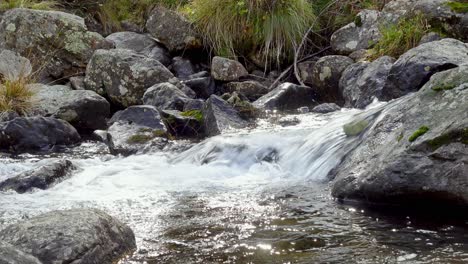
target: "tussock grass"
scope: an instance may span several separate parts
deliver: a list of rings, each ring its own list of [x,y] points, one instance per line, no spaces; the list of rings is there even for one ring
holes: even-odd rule
[[[2,0],[0,3],[0,10],[4,11],[7,10],[17,8],[26,8],[40,10],[51,10],[55,8],[57,8],[58,4],[56,1],[52,1],[52,0],[48,1],[28,0]]]
[[[0,113],[7,112],[15,112],[21,115],[26,115],[33,106],[32,100],[33,93],[28,87],[29,84],[33,83],[32,79],[28,76],[21,76],[15,80],[6,80],[0,77]]]

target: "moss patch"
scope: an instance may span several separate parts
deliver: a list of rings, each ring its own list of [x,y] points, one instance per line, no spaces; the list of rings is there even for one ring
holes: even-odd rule
[[[409,141],[409,142],[413,142],[420,137],[427,133],[430,129],[426,126],[423,126],[421,127],[410,136]]]
[[[199,122],[203,122],[203,113],[199,110],[191,110],[189,111],[181,112],[181,115],[185,117],[190,117],[194,118]]]
[[[452,131],[445,133],[437,137],[432,140],[428,141],[429,146],[434,150],[438,149],[442,146],[447,145],[451,143],[458,142],[468,145],[468,128],[463,128],[465,129]]]
[[[457,1],[451,1],[453,2],[448,2],[447,4],[451,9],[453,11],[459,13],[468,13],[468,3],[464,3]]]
[[[143,144],[148,142],[156,138],[166,138],[171,139],[171,137],[167,135],[168,134],[164,131],[160,130],[153,130],[149,128],[143,128],[139,130],[139,133],[147,133],[145,134],[140,134],[132,135],[127,141],[128,144]]]
[[[344,125],[343,127],[344,131],[347,136],[356,136],[360,134],[368,127],[369,123],[367,120],[361,120],[359,121],[354,122]]]
[[[132,144],[142,144],[147,142],[153,139],[154,137],[151,135],[146,135],[138,134],[130,137],[127,141],[127,143]]]
[[[442,85],[437,85],[432,87],[432,90],[436,91],[440,91],[451,90],[457,87],[456,85],[450,84],[440,84]]]

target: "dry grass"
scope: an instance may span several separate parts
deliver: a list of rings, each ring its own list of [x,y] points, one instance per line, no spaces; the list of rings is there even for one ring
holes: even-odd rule
[[[32,100],[33,93],[28,87],[29,84],[33,83],[32,79],[28,76],[21,76],[15,80],[5,80],[2,78],[0,78],[0,112],[15,112],[21,115],[26,115],[32,107]]]
[[[41,10],[50,10],[56,8],[58,5],[56,1],[49,0],[49,1],[27,0],[2,0],[0,4],[0,10],[7,10],[15,8],[25,8]]]

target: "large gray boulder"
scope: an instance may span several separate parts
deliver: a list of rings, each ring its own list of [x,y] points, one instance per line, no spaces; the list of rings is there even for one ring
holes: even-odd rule
[[[131,253],[136,247],[135,238],[132,230],[127,226],[116,219],[103,212],[98,210],[82,209],[72,209],[74,210],[56,211],[40,215],[15,224],[11,225],[0,231],[0,240],[9,243],[19,250],[32,255],[38,259],[43,263],[66,263],[89,264],[116,263],[126,255]]]
[[[249,75],[247,71],[243,65],[237,61],[217,56],[212,59],[211,72],[212,76],[215,80],[224,81],[236,81],[243,77],[245,77]]]
[[[355,62],[350,58],[345,56],[335,55],[325,56],[319,59],[314,66],[312,74],[312,77],[314,81],[314,88],[316,88],[319,95],[322,101],[335,102],[341,105],[342,96],[339,90],[339,82],[343,72],[344,72],[347,67]]]
[[[45,117],[19,117],[7,122],[0,123],[0,149],[15,152],[40,151],[52,149],[56,147],[73,145],[79,142],[81,138],[75,128],[65,121],[53,118]]]
[[[87,68],[85,83],[87,89],[92,90],[102,95],[106,95],[115,103],[127,107],[133,105],[141,104],[143,95],[148,88],[156,84],[166,82],[174,78],[174,75],[158,61],[147,57],[130,50],[122,49],[116,49],[114,50],[99,50],[95,52]]]
[[[110,104],[105,98],[90,90],[73,90],[67,86],[58,85],[52,86],[38,84],[30,86],[33,93],[32,99],[34,102],[34,107],[33,112],[43,116],[50,116],[67,121],[77,129],[83,132],[91,132],[97,129],[104,129],[107,127],[106,120],[110,115]]]
[[[0,264],[42,264],[38,259],[29,254],[27,254],[19,250],[15,247],[9,244],[2,241],[0,241]]]
[[[174,85],[170,83],[161,83],[155,85],[151,87],[144,93],[143,97],[143,101],[145,105],[151,105],[161,110],[178,110],[182,111],[186,103],[192,100],[191,98],[187,96],[184,92]]]
[[[212,95],[205,103],[202,111],[203,117],[203,124],[204,130],[207,136],[214,136],[222,133],[228,130],[233,129],[237,129],[244,128],[249,124],[240,117],[238,111],[234,109],[231,105],[216,95]]]
[[[17,53],[9,50],[0,50],[0,76],[7,80],[14,81],[18,80],[22,78],[26,78],[30,76],[32,72],[32,67],[30,62],[28,58],[23,57]]]
[[[60,160],[43,166],[27,171],[15,176],[0,182],[0,190],[2,191],[13,190],[19,193],[23,193],[31,191],[36,188],[43,190],[48,189],[51,185],[55,184],[64,179],[71,174],[72,171],[76,169],[72,162],[68,160]]]
[[[146,34],[142,34],[133,32],[129,32],[117,32],[110,35],[105,38],[114,44],[115,48],[120,49],[128,49],[144,55],[148,57],[156,60],[167,66],[171,64],[171,60],[170,55],[166,49],[162,47],[150,36]]]
[[[426,43],[410,50],[401,56],[393,65],[391,69],[385,86],[382,92],[382,98],[386,100],[397,98],[420,89],[429,79],[433,74],[445,70],[456,67],[468,61],[468,45],[460,41],[453,39],[443,39],[443,40]]]
[[[384,108],[381,114],[375,117],[374,121],[368,123],[368,129],[359,136],[362,140],[355,150],[345,158],[344,162],[338,167],[332,189],[333,196],[342,199],[357,200],[365,202],[410,205],[415,203],[430,206],[438,204],[459,205],[468,206],[468,103],[468,65],[450,70],[435,74],[427,84],[418,92],[392,102]]]
[[[153,9],[146,24],[146,28],[151,35],[163,44],[172,52],[182,51],[187,49],[200,48],[202,43],[198,35],[192,28],[191,23],[180,14],[175,11],[159,6]]]
[[[101,48],[110,48],[111,46],[99,33],[89,32],[86,27],[83,18],[70,14],[58,11],[48,11],[25,9],[13,9],[8,11],[4,14],[3,19],[0,23],[0,49],[7,49],[18,52],[23,55],[38,63],[38,67],[44,67],[43,77],[51,76],[55,78],[82,72],[95,50]]]
[[[109,122],[110,127],[107,131],[107,141],[111,153],[116,154],[130,155],[136,153],[142,149],[144,145],[152,143],[158,144],[162,146],[166,143],[167,129],[158,110],[153,106],[143,105],[141,106],[132,106],[122,111],[116,112]]]
[[[279,86],[267,94],[261,97],[253,103],[254,106],[260,109],[272,110],[276,109],[282,111],[295,110],[301,107],[312,107],[317,105],[316,98],[316,94],[313,88],[306,86],[301,86],[290,83],[284,83]]]
[[[364,108],[372,102],[374,98],[382,99],[382,92],[395,59],[387,56],[384,56],[372,62],[359,62],[351,65],[343,72],[339,86],[345,102],[345,107],[360,108]]]

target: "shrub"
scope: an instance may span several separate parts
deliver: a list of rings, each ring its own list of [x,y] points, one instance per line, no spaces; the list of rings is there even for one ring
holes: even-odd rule
[[[207,46],[211,47],[217,55],[228,57],[248,56],[254,54],[259,54],[259,60],[267,64],[272,61],[279,62],[285,58],[289,58],[293,55],[293,51],[310,25],[315,16],[311,4],[306,0],[193,0],[185,9],[185,13],[204,37]]]
[[[382,26],[380,30],[383,37],[375,44],[368,56],[372,59],[376,59],[382,56],[387,55],[397,58],[408,50],[417,46],[423,36],[430,31],[430,25],[423,15],[419,14],[410,18],[402,19],[399,23],[387,26]]]
[[[26,115],[32,106],[31,98],[33,95],[32,91],[28,88],[28,84],[32,83],[31,78],[26,76],[22,76],[15,80],[8,80],[0,79],[0,112],[16,112],[21,115]]]
[[[25,8],[43,10],[49,10],[54,8],[57,6],[57,2],[53,1],[49,1],[29,0],[4,0],[0,5],[0,10],[4,11],[5,10],[16,8]]]

